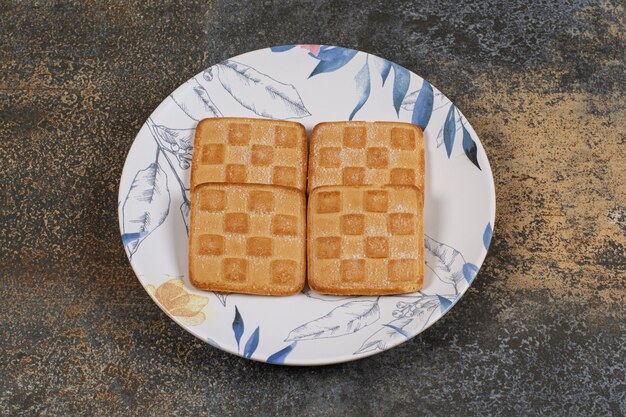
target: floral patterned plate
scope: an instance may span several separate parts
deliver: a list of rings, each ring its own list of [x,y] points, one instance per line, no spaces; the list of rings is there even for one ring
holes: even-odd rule
[[[443,316],[469,287],[485,257],[490,242],[495,213],[494,183],[487,157],[474,130],[454,104],[428,82],[393,62],[362,52],[338,47],[314,45],[287,45],[250,52],[214,65],[187,81],[163,101],[141,128],[129,152],[121,178],[118,207],[122,239],[131,264],[141,283],[164,312],[193,335],[225,351],[258,361],[294,365],[320,365],[354,360],[389,349],[419,334]],[[196,290],[189,284],[187,276],[187,249],[189,206],[189,175],[195,124],[203,118],[221,116],[258,117],[294,120],[303,123],[309,131],[315,124],[326,121],[355,120],[382,120],[412,122],[424,128],[426,147],[425,248],[426,275],[423,290],[414,294],[374,297],[329,297],[309,290],[290,297],[268,297],[233,294],[227,295]]]

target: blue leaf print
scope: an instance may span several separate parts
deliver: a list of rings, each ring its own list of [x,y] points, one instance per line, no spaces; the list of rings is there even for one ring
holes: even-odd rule
[[[309,76],[309,78],[315,75],[334,71],[346,65],[357,53],[357,51],[343,48],[333,48],[321,50],[317,57],[320,61]]]
[[[232,325],[233,330],[235,338],[237,342],[238,350],[239,352],[240,346],[240,342],[242,335],[244,331],[244,323],[242,317],[239,312],[237,307],[235,305],[235,316]]]
[[[271,355],[267,358],[267,362],[269,363],[276,364],[283,364],[285,360],[288,355],[295,347],[297,343],[298,342],[292,342],[291,344],[284,348]]]
[[[331,61],[335,60],[349,52],[356,54],[357,51],[340,47],[321,46],[317,56],[315,57],[319,60],[324,61]]]
[[[314,58],[319,60],[319,58],[318,58],[320,54],[329,49],[331,49],[333,48],[325,45],[321,45],[320,48],[320,49],[317,55],[312,52],[309,52],[308,55]]]
[[[246,343],[244,350],[244,357],[249,358],[251,357],[256,350],[258,346],[259,340],[259,333],[260,329],[261,328],[257,327]]]
[[[124,246],[126,246],[130,243],[136,240],[140,239],[146,235],[145,232],[139,232],[137,233],[130,233],[122,234],[122,239]]]
[[[443,314],[451,307],[452,303],[450,300],[445,297],[443,297],[439,295],[436,296],[439,298],[441,310],[442,314]]]
[[[478,271],[478,266],[472,263],[468,263],[470,262],[464,264],[463,269],[463,274],[465,278],[468,283],[471,283],[475,277]]]
[[[408,90],[410,82],[410,74],[408,70],[403,67],[396,64],[392,64],[394,71],[393,99],[394,107],[398,116],[400,108]]]
[[[451,104],[451,106],[445,120],[443,136],[446,150],[448,158],[450,158],[455,139],[456,133],[456,126],[454,114],[455,106]]]
[[[281,45],[283,46],[278,46],[272,47],[270,48],[272,52],[282,52],[287,51],[295,47],[297,45]]]
[[[415,103],[413,110],[411,122],[419,126],[424,130],[426,129],[432,114],[434,97],[432,86],[428,81],[424,80],[418,96]]]
[[[483,235],[483,242],[485,249],[488,249],[489,247],[492,236],[493,231],[490,222],[488,222]]]
[[[389,74],[392,66],[391,62],[387,60],[383,60],[383,64],[381,72],[382,84],[384,85]]]
[[[410,335],[405,331],[401,328],[395,326],[391,324],[383,324],[383,326],[390,328],[407,338],[407,339],[410,338]]]
[[[349,117],[351,121],[356,114],[363,106],[368,99],[370,94],[371,86],[371,82],[369,72],[369,67],[367,59],[364,65],[359,72],[355,75],[356,89],[360,94],[360,98],[354,109],[352,111]]]
[[[462,145],[466,155],[471,162],[480,170],[481,169],[477,160],[477,148],[476,144],[469,133],[466,129],[464,125],[462,127],[463,132],[463,136]]]

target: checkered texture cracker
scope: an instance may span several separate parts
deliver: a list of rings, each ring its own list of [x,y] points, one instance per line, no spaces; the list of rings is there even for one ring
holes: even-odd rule
[[[309,174],[308,189],[309,193],[317,187],[332,185],[412,185],[424,190],[424,144],[422,130],[417,126],[409,123],[391,122],[329,122],[316,125],[312,132],[309,160]]]
[[[305,283],[306,267],[305,250],[306,242],[305,203],[304,193],[295,189],[277,186],[242,184],[201,184],[192,189],[189,250],[189,270],[191,283],[199,289],[215,291],[268,295],[289,295],[301,291]]]
[[[321,293],[343,295],[368,295],[393,294],[414,292],[422,289],[424,274],[423,206],[423,192],[412,186],[328,186],[315,189],[309,196],[308,211],[308,281],[311,288]]]
[[[232,183],[269,184],[296,188],[305,192],[307,161],[307,142],[305,127],[299,123],[276,120],[236,118],[211,118],[200,121],[196,128],[191,177],[191,188],[203,183]]]

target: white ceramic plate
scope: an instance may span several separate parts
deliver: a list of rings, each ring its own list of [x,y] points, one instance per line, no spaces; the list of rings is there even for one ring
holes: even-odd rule
[[[186,82],[163,101],[142,127],[128,154],[120,184],[118,208],[122,239],[132,266],[141,283],[157,304],[174,320],[192,334],[216,347],[254,360],[293,365],[320,365],[354,360],[389,349],[419,334],[442,317],[468,289],[487,253],[495,214],[495,195],[492,174],[487,157],[475,132],[459,110],[440,92],[420,77],[395,63],[366,53],[338,47],[311,45],[288,45],[249,52],[213,66]],[[189,284],[187,274],[187,229],[189,209],[189,178],[194,129],[200,119],[221,116],[258,117],[294,120],[304,124],[309,132],[315,124],[327,121],[355,120],[412,122],[424,128],[426,149],[425,225],[425,284],[421,292],[399,296],[365,297],[336,297],[321,295],[310,290],[288,297],[226,295],[196,290]]]

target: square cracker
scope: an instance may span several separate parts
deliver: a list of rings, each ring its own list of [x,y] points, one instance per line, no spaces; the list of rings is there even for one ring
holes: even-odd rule
[[[309,174],[308,189],[309,193],[314,189],[321,186],[338,185],[412,185],[424,190],[424,144],[422,130],[415,124],[395,122],[330,122],[317,124],[312,132],[309,160]]]
[[[189,248],[189,275],[192,285],[202,290],[268,295],[289,295],[301,291],[305,283],[306,267],[305,250],[306,242],[305,201],[303,192],[290,188],[277,186],[242,184],[207,184],[199,185],[192,189]]]
[[[196,128],[191,176],[191,188],[203,183],[242,183],[278,185],[296,188],[302,191],[306,190],[307,148],[306,130],[301,123],[264,119],[228,118],[209,118],[199,122]]]
[[[311,288],[321,293],[343,295],[369,295],[392,294],[415,292],[422,288],[424,276],[423,199],[423,193],[414,186],[328,186],[314,189],[309,197],[307,226],[308,232],[308,281]]]

